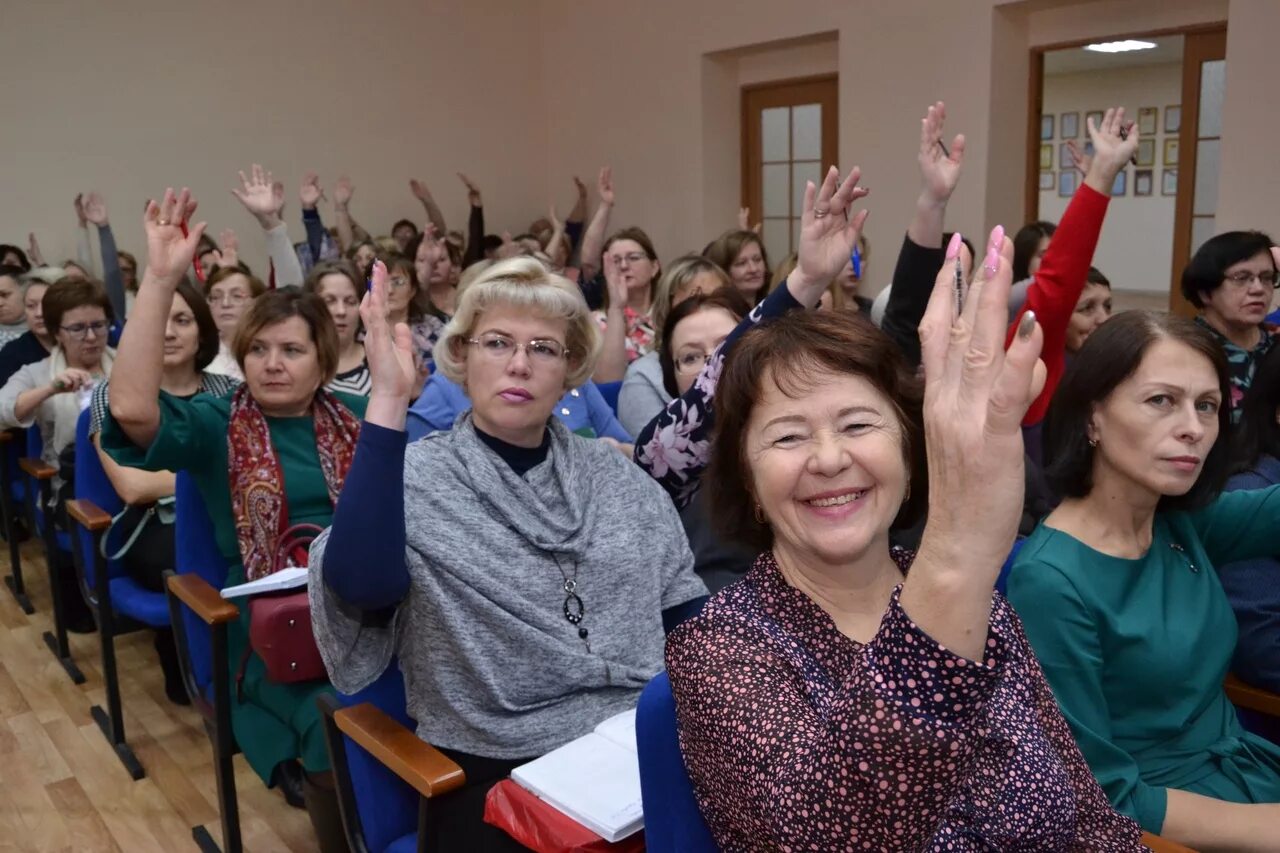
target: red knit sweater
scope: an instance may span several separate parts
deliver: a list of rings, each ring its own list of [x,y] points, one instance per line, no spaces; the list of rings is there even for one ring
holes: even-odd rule
[[[1044,419],[1050,402],[1064,371],[1066,334],[1072,314],[1084,288],[1110,198],[1082,184],[1067,207],[1026,296],[1024,304],[1008,330],[1006,346],[1011,343],[1021,316],[1028,310],[1033,310],[1042,329],[1044,338],[1042,356],[1047,372],[1045,387],[1029,409],[1023,422],[1024,426],[1035,425]]]

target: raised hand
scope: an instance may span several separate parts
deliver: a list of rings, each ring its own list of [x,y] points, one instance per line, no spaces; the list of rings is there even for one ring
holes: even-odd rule
[[[32,266],[45,266],[46,262],[36,236],[34,232],[29,232],[28,237],[28,248],[27,255]]]
[[[965,147],[965,136],[959,133],[953,138],[948,154],[944,150],[942,134],[946,116],[945,104],[940,101],[928,108],[926,116],[922,119],[920,146],[918,160],[923,184],[922,193],[925,199],[936,204],[945,204],[953,193],[960,177]]]
[[[259,164],[253,164],[250,176],[246,176],[243,170],[239,172],[241,184],[240,188],[234,188],[230,191],[266,230],[280,223],[279,215],[283,205],[283,185],[278,193],[272,173],[263,169]]]
[[[387,399],[408,401],[421,387],[416,360],[417,351],[413,343],[411,331],[406,323],[397,323],[393,329],[388,320],[390,283],[387,269],[383,261],[376,261],[372,267],[369,287],[361,303],[360,313],[366,331],[364,346],[372,385],[371,395]]]
[[[349,204],[355,190],[354,184],[349,177],[344,175],[338,178],[334,187],[334,204],[339,208],[346,208]]]
[[[615,193],[612,178],[612,171],[610,166],[601,167],[598,177],[597,184],[597,190],[602,204],[612,207],[615,203]]]
[[[750,230],[757,234],[762,232],[763,222],[757,222],[755,226],[751,226],[749,222],[750,218],[750,207],[743,207],[739,209],[737,224],[738,222],[738,230],[745,231]]]
[[[142,286],[151,281],[169,286],[176,285],[192,264],[196,248],[206,227],[203,222],[191,226],[187,237],[182,234],[182,223],[187,222],[198,206],[185,187],[176,195],[172,188],[167,188],[161,202],[149,201],[145,210],[143,223],[147,242],[148,260]]]
[[[409,183],[412,194],[420,201],[426,204],[434,199],[427,185],[423,182],[417,179],[411,179]]]
[[[609,310],[621,312],[623,308],[627,305],[629,294],[616,260],[611,252],[605,252],[603,256],[603,267],[609,301],[608,300]]]
[[[105,201],[100,194],[95,191],[90,193],[83,203],[83,213],[86,219],[101,228],[108,224],[108,213]]]
[[[314,172],[308,172],[304,176],[299,189],[299,200],[303,210],[314,210],[319,202],[324,196],[324,192],[319,183],[319,176]]]
[[[83,193],[78,193],[75,197],[74,202],[74,206],[77,217],[78,224],[81,228],[86,227],[87,221],[84,210]]]
[[[1116,176],[1135,155],[1140,141],[1140,132],[1135,123],[1125,121],[1125,112],[1123,107],[1107,109],[1101,122],[1096,126],[1091,117],[1086,117],[1086,125],[1094,150],[1093,160],[1085,177],[1085,182],[1099,193],[1109,195]]]
[[[796,288],[826,288],[848,261],[868,215],[866,210],[852,212],[852,203],[868,194],[868,190],[857,185],[861,175],[859,167],[854,167],[842,184],[837,169],[833,165],[817,189],[811,181],[806,183],[796,270],[792,277],[792,293],[803,302]]]
[[[481,191],[477,185],[465,174],[458,172],[457,175],[467,189],[469,202],[472,207],[482,207],[482,202]]]
[[[1067,140],[1068,150],[1071,156],[1073,167],[1083,175],[1087,175],[1091,167],[1093,156],[1080,146],[1076,140]]]
[[[232,229],[226,227],[220,234],[218,240],[219,248],[217,266],[221,268],[237,267],[239,260],[239,248],[238,237]]]
[[[585,203],[588,195],[588,190],[586,185],[578,176],[574,175],[572,178],[577,195],[578,200]]]

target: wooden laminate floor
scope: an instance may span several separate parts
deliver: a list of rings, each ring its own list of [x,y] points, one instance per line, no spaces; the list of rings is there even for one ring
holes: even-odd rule
[[[203,823],[221,843],[211,746],[196,711],[168,703],[149,631],[119,637],[117,649],[127,739],[146,770],[145,779],[132,781],[88,713],[93,704],[105,705],[98,634],[70,635],[73,656],[86,677],[85,685],[74,686],[42,641],[41,634],[52,627],[46,565],[38,542],[22,544],[23,576],[36,613],[26,616],[5,586],[0,586],[0,851],[195,851],[190,828]],[[234,761],[244,846],[247,851],[313,851],[317,846],[305,812],[287,807],[278,791],[268,791],[239,755]],[[4,576],[10,572],[7,546],[0,542],[0,565]]]

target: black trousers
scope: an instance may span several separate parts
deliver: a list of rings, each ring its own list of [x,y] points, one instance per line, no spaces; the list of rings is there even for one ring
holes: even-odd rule
[[[466,784],[456,791],[428,802],[428,849],[480,851],[484,853],[503,853],[527,850],[503,831],[484,822],[483,818],[486,795],[492,786],[508,776],[512,769],[533,759],[508,760],[487,758],[445,749],[440,750],[461,767],[466,776]]]

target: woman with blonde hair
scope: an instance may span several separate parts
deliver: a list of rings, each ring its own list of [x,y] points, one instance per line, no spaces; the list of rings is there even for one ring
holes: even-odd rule
[[[634,706],[643,687],[661,669],[665,630],[699,607],[706,589],[692,572],[693,559],[674,508],[650,477],[602,442],[577,437],[551,415],[564,391],[582,385],[593,372],[602,337],[577,286],[528,257],[494,264],[466,288],[436,348],[437,369],[466,389],[473,406],[452,429],[408,444],[405,411],[416,381],[409,328],[388,325],[387,273],[377,264],[362,310],[373,388],[353,465],[331,527],[313,543],[310,593],[316,639],[336,687],[350,694],[373,682],[396,656],[404,676],[408,710],[421,736],[463,768],[467,785],[430,816],[432,836],[443,849],[523,849],[482,820],[486,789],[518,765],[591,730],[598,721]]]

